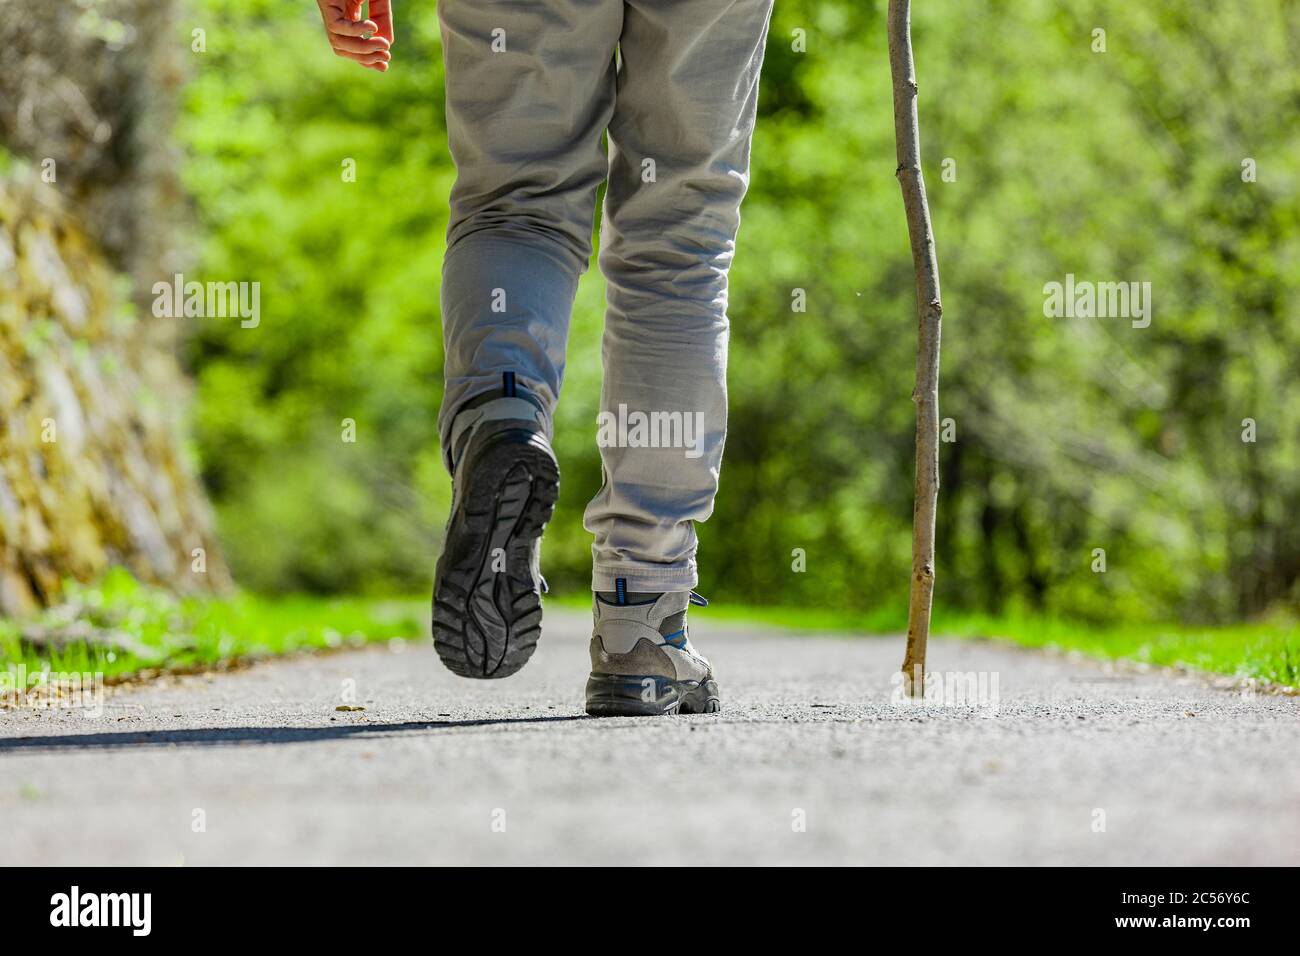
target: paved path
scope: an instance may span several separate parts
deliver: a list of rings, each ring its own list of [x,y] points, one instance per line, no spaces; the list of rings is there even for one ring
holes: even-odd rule
[[[721,675],[725,712],[717,716],[600,720],[583,717],[580,697],[586,674],[585,618],[559,610],[529,667],[505,682],[472,682],[452,677],[423,642],[266,663],[241,672],[174,679],[112,692],[100,719],[67,712],[0,711],[0,866],[31,863],[211,864],[658,863],[692,866],[734,863],[1300,864],[1300,700],[1217,691],[1193,679],[1111,672],[1099,665],[982,642],[933,641],[930,665],[939,671],[984,673],[987,704],[914,710],[891,705],[890,676],[900,657],[901,640],[822,637],[710,625],[702,612],[696,626]],[[349,680],[364,711],[336,712]]]

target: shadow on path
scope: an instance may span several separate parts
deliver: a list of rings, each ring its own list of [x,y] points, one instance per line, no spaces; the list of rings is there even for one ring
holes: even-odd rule
[[[0,738],[0,754],[16,751],[55,751],[69,749],[114,749],[180,746],[223,746],[253,744],[290,744],[335,740],[412,731],[429,731],[582,721],[593,719],[583,715],[572,715],[390,723],[357,724],[323,727],[232,727],[84,734],[60,734],[28,737]]]

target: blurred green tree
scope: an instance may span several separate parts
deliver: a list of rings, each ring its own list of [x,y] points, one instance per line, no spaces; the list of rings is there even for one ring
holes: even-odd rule
[[[1290,61],[1300,33],[1300,7],[1277,0],[1208,4],[975,0],[914,10],[927,179],[944,268],[946,325],[941,411],[950,440],[942,445],[938,605],[1003,611],[1036,610],[1097,620],[1229,619],[1300,601],[1300,403],[1296,403],[1300,230],[1300,75]],[[429,581],[449,497],[433,424],[440,396],[439,270],[451,167],[445,150],[439,41],[433,7],[399,7],[395,66],[385,75],[362,73],[328,54],[313,8],[262,1],[197,0],[191,24],[207,29],[207,52],[194,55],[182,133],[207,273],[263,282],[263,319],[257,330],[209,323],[195,330],[188,358],[199,383],[199,444],[231,562],[243,582],[265,590],[422,590]],[[732,281],[731,424],[716,516],[701,528],[702,587],[713,596],[762,602],[905,610],[912,493],[912,277],[895,182],[883,1],[782,0],[769,37],[751,186]],[[589,553],[579,514],[601,479],[595,439],[602,287],[594,268],[580,288],[557,434],[565,490],[543,556],[552,585],[585,588]],[[1078,280],[1151,283],[1152,322],[1045,317],[1045,285]],[[357,442],[341,441],[342,420],[356,420]]]

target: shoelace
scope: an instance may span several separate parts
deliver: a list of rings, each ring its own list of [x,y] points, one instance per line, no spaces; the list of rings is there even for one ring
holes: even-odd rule
[[[686,650],[689,641],[688,626],[684,621],[681,629],[671,634],[663,636],[663,642],[679,650]],[[708,600],[696,592],[692,590],[688,601],[689,605],[704,607],[708,605]]]

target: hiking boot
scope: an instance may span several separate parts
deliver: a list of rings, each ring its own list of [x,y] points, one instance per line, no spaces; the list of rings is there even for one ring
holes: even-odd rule
[[[546,435],[545,418],[538,407],[509,388],[506,394],[463,408],[454,419],[450,445],[454,495],[442,554],[437,565],[433,602],[433,639],[443,663],[457,675],[475,678],[503,678],[516,672],[530,659],[541,632],[541,594],[547,589],[540,573],[540,540],[558,497],[559,467]]]
[[[628,716],[685,713],[710,713],[720,711],[719,693],[709,662],[693,648],[688,637],[686,615],[689,605],[706,606],[706,600],[691,591],[665,592],[645,601],[628,600],[621,584],[612,602],[598,594],[594,596],[594,626],[590,649],[592,668],[586,687],[586,712],[593,716]]]

